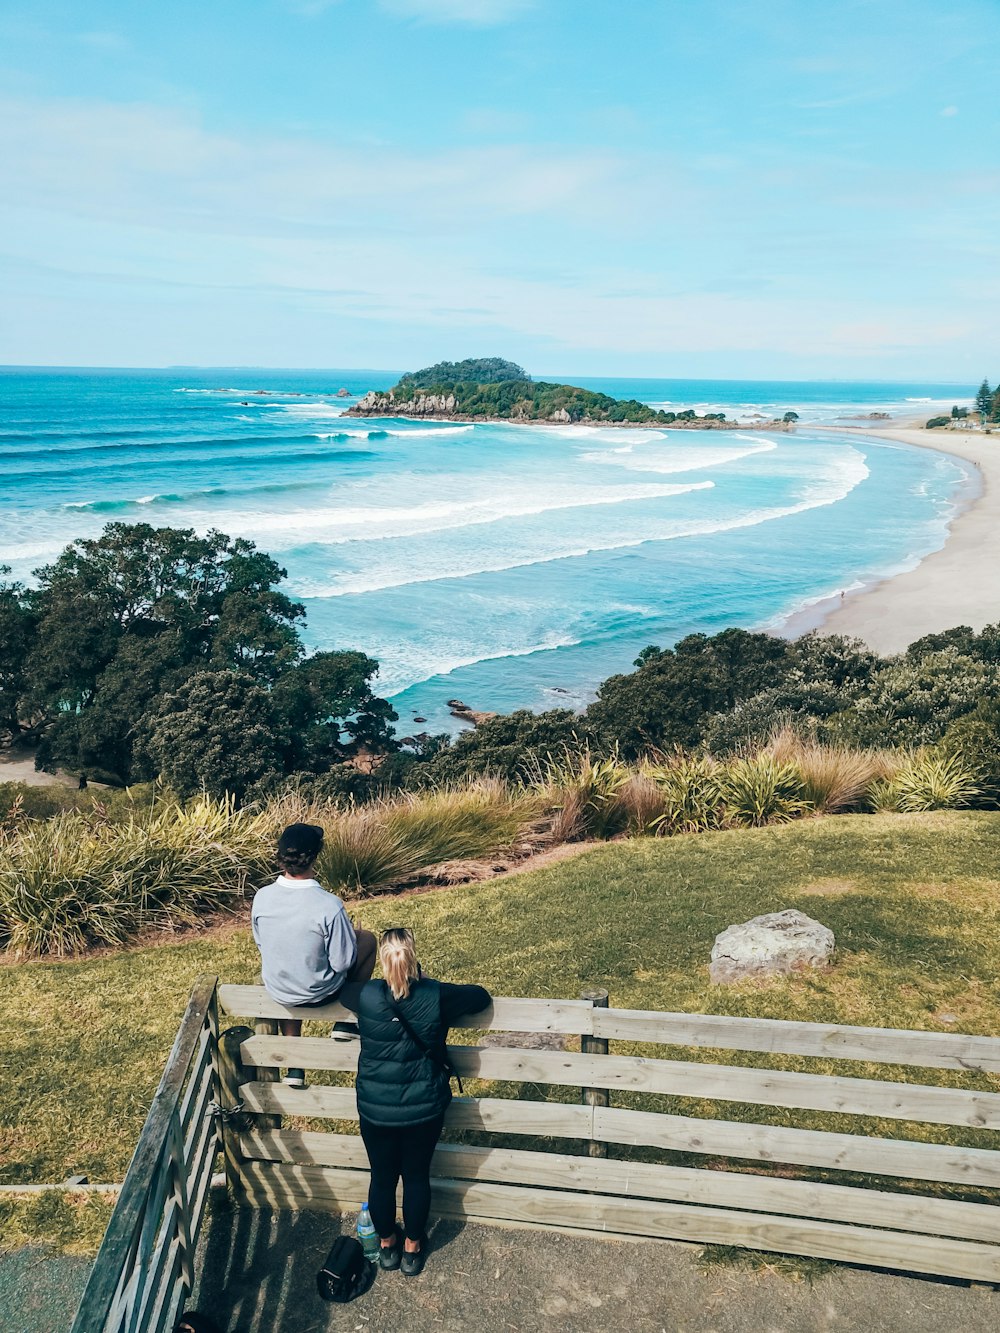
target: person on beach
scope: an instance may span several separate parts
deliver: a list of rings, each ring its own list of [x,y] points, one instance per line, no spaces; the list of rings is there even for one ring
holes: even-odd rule
[[[356,1085],[361,1134],[372,1167],[368,1209],[381,1241],[380,1266],[386,1270],[400,1269],[405,1276],[418,1276],[425,1262],[426,1227],[430,1204],[430,1164],[452,1094],[446,1044],[448,1028],[462,1015],[480,1012],[491,1003],[490,993],[480,985],[455,985],[425,977],[418,964],[413,933],[407,927],[385,930],[378,946],[384,980],[344,985],[340,1002],[358,1015],[361,1043]],[[402,1177],[403,1236],[396,1226],[396,1188]]]
[[[262,956],[261,979],[270,996],[283,1005],[307,1007],[325,1005],[335,1000],[348,980],[360,984],[372,976],[377,946],[375,934],[353,926],[339,897],[323,889],[312,873],[323,844],[323,830],[319,826],[297,823],[284,828],[277,845],[277,861],[281,872],[274,882],[258,890],[253,900],[251,920],[253,936]],[[304,1069],[289,1067],[282,1081],[292,1087],[305,1087]],[[281,1019],[280,1030],[284,1036],[301,1036],[300,1019]],[[355,1025],[336,1024],[331,1035],[344,1039],[358,1035]]]

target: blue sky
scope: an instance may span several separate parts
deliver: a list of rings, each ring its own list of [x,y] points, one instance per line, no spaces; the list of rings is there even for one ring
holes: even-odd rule
[[[24,364],[414,367],[444,357],[499,353],[544,374],[994,379],[1000,371],[1000,7],[995,0],[767,0],[215,0],[146,6],[110,0],[4,0],[0,12],[0,362]]]

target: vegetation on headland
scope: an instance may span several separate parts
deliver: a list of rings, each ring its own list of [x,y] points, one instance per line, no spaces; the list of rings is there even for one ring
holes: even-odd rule
[[[498,994],[576,996],[584,986],[607,986],[613,1005],[991,1034],[1000,1030],[1000,882],[996,854],[1000,813],[941,813],[802,820],[774,827],[612,843],[554,866],[506,879],[355,905],[359,923],[376,930],[404,921],[416,931],[421,959],[430,973],[450,980],[482,982]],[[0,998],[9,1076],[0,1081],[1,1180],[8,1183],[58,1181],[81,1171],[95,1181],[122,1180],[194,977],[207,970],[236,983],[253,984],[260,962],[249,931],[244,925],[63,963],[31,962],[6,970]],[[838,953],[830,970],[723,988],[709,985],[707,964],[714,935],[734,922],[790,906],[822,919],[836,934]],[[0,1232],[8,1246],[27,1239],[87,1250],[97,1248],[108,1206],[55,1193],[26,1201],[0,1200]],[[843,1130],[836,1114],[755,1108],[751,1118]],[[908,1126],[907,1134],[986,1146],[981,1130]],[[686,1054],[684,1058],[765,1062],[770,1058],[712,1052]],[[955,1083],[974,1076],[925,1069],[921,1082]],[[871,1123],[868,1131],[897,1138],[899,1122]],[[873,1073],[837,1060],[837,1072]],[[640,1048],[614,1042],[615,1052],[639,1054]],[[689,1114],[723,1113],[702,1103]],[[617,1104],[629,1104],[633,1094],[614,1093]]]
[[[992,390],[988,381],[985,377],[976,393],[972,413],[965,407],[953,406],[949,415],[939,415],[927,420],[925,424],[925,429],[936,429],[968,422],[972,416],[978,419],[979,425],[988,430],[991,425],[1000,422],[1000,381]]]
[[[544,421],[716,426],[725,422],[725,413],[707,413],[700,417],[691,409],[677,413],[655,409],[634,399],[621,400],[580,387],[533,380],[520,366],[499,357],[440,363],[402,376],[399,382],[385,393],[371,392],[349,411],[348,415],[428,415],[487,420]],[[793,414],[785,416],[785,424],[795,418]]]

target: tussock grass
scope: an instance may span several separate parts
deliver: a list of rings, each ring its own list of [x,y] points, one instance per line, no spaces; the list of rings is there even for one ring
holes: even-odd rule
[[[167,800],[147,814],[135,811],[120,823],[108,822],[98,813],[67,812],[47,821],[18,823],[0,838],[0,944],[18,957],[73,954],[93,945],[120,945],[144,928],[186,926],[207,910],[232,906],[245,892],[251,875],[260,873],[267,861],[266,843],[258,819],[236,809],[233,802],[201,798],[185,808]]]
[[[446,860],[487,856],[509,844],[541,808],[538,795],[510,789],[496,781],[481,781],[465,787],[402,796],[361,807],[341,808],[331,803],[308,804],[288,799],[258,811],[237,809],[233,800],[200,797],[184,805],[165,797],[149,810],[136,809],[114,822],[100,809],[65,812],[45,821],[16,818],[0,831],[0,946],[18,957],[67,956],[95,946],[121,946],[144,929],[192,925],[208,914],[233,907],[273,870],[274,837],[284,824],[302,819],[324,825],[326,843],[319,870],[328,887],[353,895],[366,893]]]
[[[813,739],[804,739],[790,727],[779,729],[765,749],[777,763],[794,765],[800,775],[802,798],[815,813],[829,814],[866,809],[874,784],[889,778],[902,762],[901,756],[885,750],[855,749],[842,745],[823,744]]]
[[[623,831],[629,821],[631,796],[627,793],[634,775],[614,754],[605,758],[596,758],[586,746],[578,751],[565,750],[559,758],[550,757],[535,783],[535,788],[543,797],[552,814],[552,837],[557,843],[591,838],[604,839]]]
[[[441,789],[424,794],[403,796],[339,812],[324,821],[325,841],[318,869],[324,883],[360,894],[402,880],[443,861],[487,856],[510,844],[528,821],[537,815],[541,802],[532,794],[512,791],[499,781],[484,780],[463,788]]]
[[[729,825],[759,827],[769,823],[781,823],[801,816],[808,808],[801,775],[795,763],[782,763],[765,750],[756,755],[732,760],[722,770],[718,788],[725,810],[725,820]]]
[[[959,808],[970,805],[980,794],[975,775],[959,754],[942,756],[919,751],[902,763],[892,775],[873,785],[871,802],[874,810],[910,813]]]

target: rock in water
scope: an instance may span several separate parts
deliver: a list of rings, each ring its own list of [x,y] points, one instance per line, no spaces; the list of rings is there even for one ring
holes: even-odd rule
[[[710,980],[716,984],[728,983],[747,977],[785,974],[811,967],[827,966],[835,946],[833,931],[797,910],[789,909],[756,917],[745,923],[731,926],[717,936],[711,953]]]

